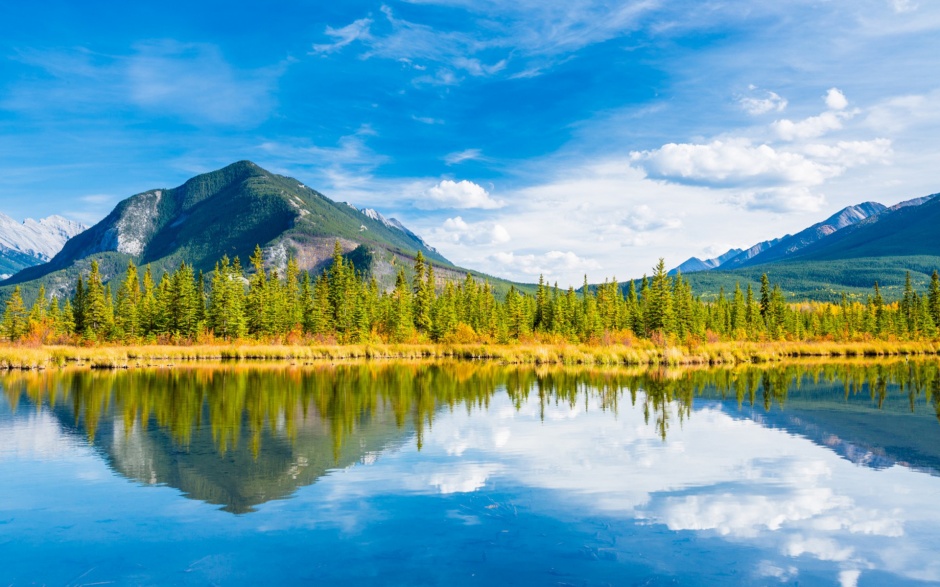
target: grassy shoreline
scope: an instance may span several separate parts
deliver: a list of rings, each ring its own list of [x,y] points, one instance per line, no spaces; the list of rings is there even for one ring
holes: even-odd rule
[[[685,366],[755,364],[802,358],[828,358],[926,356],[940,356],[940,341],[920,342],[871,341],[865,342],[808,342],[777,341],[773,342],[719,342],[694,346],[655,346],[648,344],[598,346],[567,344],[532,344],[499,345],[483,344],[291,345],[232,344],[217,345],[58,346],[0,346],[0,370],[53,368],[74,365],[103,369],[117,369],[153,366],[173,366],[179,363],[210,361],[283,361],[292,363],[345,360],[444,359],[494,361],[506,364],[551,364],[607,366]]]

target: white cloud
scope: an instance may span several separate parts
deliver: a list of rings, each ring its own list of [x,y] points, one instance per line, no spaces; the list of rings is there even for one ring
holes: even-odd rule
[[[840,173],[838,168],[811,161],[799,153],[778,150],[766,144],[754,145],[746,138],[726,139],[704,144],[668,144],[658,149],[631,153],[631,160],[645,169],[650,177],[697,184],[716,186],[794,184],[816,185]]]
[[[194,122],[227,123],[257,122],[274,105],[271,96],[276,78],[280,73],[279,69],[248,72],[237,72],[226,62],[217,48],[211,45],[167,41],[137,45],[137,53],[126,61],[126,76],[131,100],[139,106],[159,112],[170,112]]]
[[[326,27],[325,35],[337,39],[333,42],[324,44],[313,44],[313,50],[316,53],[332,53],[348,45],[357,40],[367,40],[371,38],[369,31],[372,21],[370,18],[361,18],[341,28]]]
[[[911,0],[889,0],[889,3],[895,12],[900,14],[901,13],[910,12],[916,10],[919,6]]]
[[[482,209],[492,209],[504,207],[505,203],[498,200],[494,200],[482,186],[466,180],[456,182],[451,180],[443,180],[436,185],[430,188],[425,192],[423,197],[417,200],[416,204],[419,208],[432,209],[448,208],[461,209],[477,208]]]
[[[475,160],[479,160],[483,158],[481,149],[473,148],[451,153],[445,155],[444,160],[447,165],[454,165],[459,164],[465,161]]]
[[[2,106],[15,110],[65,113],[84,112],[108,112],[117,107],[136,107],[148,115],[169,116],[196,125],[250,126],[263,122],[273,107],[277,80],[286,69],[286,62],[258,69],[238,69],[232,66],[215,45],[164,40],[136,44],[129,54],[116,56],[96,54],[83,48],[68,52],[27,52],[19,56],[22,63],[40,68],[49,74],[48,78],[21,84],[6,94]]]
[[[467,11],[462,22],[484,21],[484,25],[476,27],[472,33],[451,29],[442,29],[397,17],[388,5],[380,8],[391,31],[380,32],[378,24],[365,17],[341,28],[328,28],[325,33],[337,41],[313,46],[316,52],[323,53],[335,51],[359,40],[366,46],[364,58],[377,57],[411,63],[423,61],[443,66],[436,76],[424,76],[414,81],[421,84],[452,84],[461,81],[451,70],[464,71],[475,77],[490,77],[505,71],[508,77],[539,75],[544,67],[565,54],[593,44],[606,41],[638,28],[643,17],[660,7],[656,0],[623,3],[616,7],[600,0],[576,0],[562,4],[529,0],[511,3],[485,1],[477,2],[444,0],[412,3],[436,4]],[[510,60],[518,60],[521,66],[509,71]],[[500,27],[491,26],[498,20]]]
[[[774,122],[773,127],[780,139],[787,141],[812,139],[843,128],[843,122],[854,117],[859,111],[846,111],[848,101],[842,92],[836,88],[830,88],[824,98],[828,111],[799,121],[784,119]]]
[[[825,98],[825,102],[828,108],[832,110],[844,110],[848,105],[848,101],[842,92],[836,88],[830,88]]]
[[[630,209],[623,223],[626,227],[638,232],[647,232],[676,229],[682,227],[682,222],[677,218],[654,212],[650,206],[642,204]]]
[[[599,269],[601,264],[591,259],[583,258],[570,251],[565,252],[554,250],[541,255],[531,254],[516,254],[512,252],[498,252],[490,257],[491,261],[498,263],[511,271],[520,273],[529,276],[545,275],[547,277],[554,276],[560,273],[583,272]]]
[[[763,190],[745,191],[734,194],[728,198],[727,202],[737,205],[748,210],[757,211],[766,211],[776,213],[818,212],[826,203],[825,196],[815,193],[807,187],[796,186],[792,187],[769,188]]]
[[[433,125],[437,125],[444,124],[443,120],[431,117],[427,117],[412,115],[412,119],[416,121],[424,124]]]
[[[832,145],[820,144],[809,144],[802,148],[803,152],[815,159],[848,167],[872,163],[887,163],[893,153],[891,140],[882,138],[865,141],[840,141]]]
[[[485,65],[478,59],[474,58],[458,57],[452,61],[452,65],[457,68],[463,69],[474,76],[487,76],[492,75],[501,71],[506,68],[507,60],[503,59],[491,65]]]
[[[507,229],[502,224],[487,222],[467,223],[461,216],[446,219],[441,227],[431,232],[428,239],[434,244],[442,241],[470,246],[483,245],[497,245],[509,242],[511,237]]]
[[[783,112],[786,108],[788,104],[787,100],[776,93],[768,90],[760,92],[759,96],[742,96],[737,99],[740,106],[744,111],[753,116],[757,116],[771,112]],[[757,88],[751,87],[751,91],[755,91]]]
[[[828,111],[819,115],[810,117],[799,121],[794,121],[787,119],[778,120],[773,123],[773,127],[779,137],[785,141],[816,138],[824,135],[831,131],[842,129],[844,116],[842,113]]]

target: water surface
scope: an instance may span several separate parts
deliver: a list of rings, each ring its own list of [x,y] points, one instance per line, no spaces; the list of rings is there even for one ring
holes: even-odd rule
[[[327,583],[401,585],[727,585],[896,585],[940,582],[940,505],[940,370],[936,362],[894,361],[686,371],[540,369],[464,363],[362,363],[300,367],[241,365],[105,372],[74,370],[0,375],[0,585]]]

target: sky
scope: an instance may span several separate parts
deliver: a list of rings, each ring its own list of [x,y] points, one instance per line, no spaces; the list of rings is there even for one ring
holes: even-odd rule
[[[177,186],[190,177],[244,159],[297,179],[332,198],[398,218],[458,265],[525,282],[545,278],[564,286],[648,274],[661,256],[673,267],[691,256],[706,257],[800,230],[850,205],[870,200],[890,204],[940,191],[940,3],[924,0],[659,1],[537,0],[443,0],[246,3],[228,2],[50,2],[0,5],[0,211],[19,220],[58,214],[93,225],[124,198],[150,189]]]

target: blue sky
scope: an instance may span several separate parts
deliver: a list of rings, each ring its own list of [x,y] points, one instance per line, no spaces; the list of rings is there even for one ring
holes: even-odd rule
[[[520,280],[535,281],[540,272],[564,285],[607,276],[634,277],[648,271],[661,255],[673,266],[693,255],[704,257],[803,228],[852,203],[875,200],[888,204],[940,191],[940,59],[940,5],[924,0],[746,2],[491,0],[250,4],[170,1],[161,2],[5,3],[0,10],[0,211],[19,219],[57,213],[93,224],[125,197],[151,188],[176,186],[189,177],[244,158],[296,178],[330,196],[397,217],[459,264]]]

